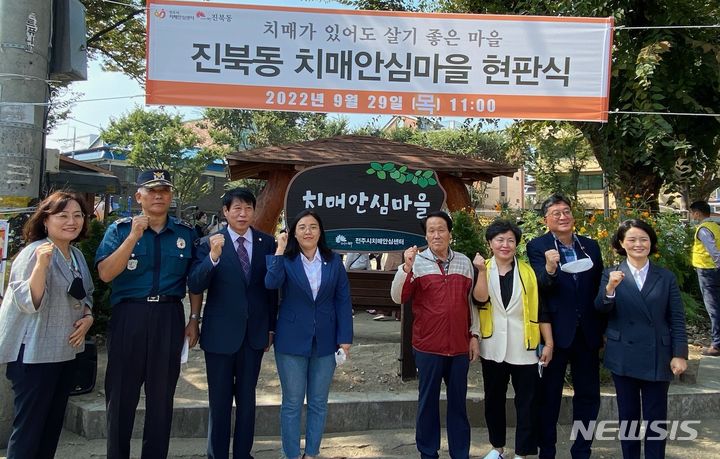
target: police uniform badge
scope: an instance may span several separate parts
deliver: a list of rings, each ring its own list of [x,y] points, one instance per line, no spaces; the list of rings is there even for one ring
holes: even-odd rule
[[[138,265],[138,260],[133,258],[132,258],[128,260],[127,269],[132,271],[136,269]]]
[[[184,249],[186,246],[186,240],[181,237],[179,237],[176,242],[177,248],[182,249]]]

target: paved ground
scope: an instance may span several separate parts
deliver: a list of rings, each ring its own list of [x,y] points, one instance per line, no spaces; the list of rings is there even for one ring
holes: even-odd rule
[[[385,430],[327,435],[323,441],[321,454],[323,458],[382,458],[393,459],[418,457],[414,444],[414,431],[406,429],[394,431]],[[700,426],[698,439],[691,441],[680,441],[670,442],[668,446],[667,458],[700,459],[720,458],[720,420],[704,420]],[[105,440],[94,440],[90,441],[64,430],[56,457],[66,459],[105,458]],[[206,439],[178,439],[172,438],[170,458],[199,459],[205,457]],[[277,459],[281,457],[279,437],[257,437],[253,454],[256,459]],[[471,458],[482,458],[489,448],[486,429],[477,428],[472,431],[472,440]],[[596,441],[593,457],[606,459],[622,457],[617,441]],[[561,426],[559,434],[560,442],[557,450],[565,452],[569,450],[570,426]],[[132,449],[133,458],[139,457],[141,443],[140,439],[134,439]],[[444,439],[441,454],[442,459],[449,457]],[[508,429],[508,444],[512,445],[513,439],[512,430]],[[558,454],[558,459],[570,458],[568,453]],[[5,451],[0,449],[0,457],[4,458]]]
[[[414,431],[410,429],[395,429],[329,434],[324,437],[321,454],[323,458],[385,458],[389,459],[418,457],[414,444]],[[667,458],[720,458],[720,419],[701,420],[698,438],[694,440],[669,442]],[[69,431],[63,431],[56,457],[64,459],[105,458],[105,439],[88,440]],[[375,323],[362,316],[356,323],[356,330],[360,336],[369,338],[372,334],[379,334],[385,342],[399,341],[399,333],[395,322]],[[206,438],[173,438],[170,445],[172,458],[205,458]],[[257,437],[254,452],[255,459],[276,459],[281,457],[279,437]],[[704,390],[712,392],[720,392],[720,358],[703,361],[705,372],[701,371]],[[472,434],[471,457],[480,458],[490,449],[485,428],[474,428]],[[621,458],[618,441],[597,441],[593,457],[602,458]],[[569,457],[570,426],[560,426],[558,448],[562,453],[558,455],[559,459]],[[140,457],[141,439],[133,439],[132,457]],[[693,410],[682,410],[681,419],[692,419]],[[510,428],[508,432],[508,445],[512,446],[514,429]],[[444,439],[441,457],[449,457]],[[409,384],[403,394],[407,391],[417,393],[414,384]],[[4,458],[6,451],[0,449],[0,458]],[[205,393],[201,385],[194,390]],[[682,384],[675,390],[685,390]]]

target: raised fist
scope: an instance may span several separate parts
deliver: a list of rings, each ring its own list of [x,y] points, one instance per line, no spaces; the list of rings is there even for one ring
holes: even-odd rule
[[[209,237],[210,255],[213,261],[217,261],[221,255],[223,246],[225,242],[225,238],[223,234],[217,233]]]

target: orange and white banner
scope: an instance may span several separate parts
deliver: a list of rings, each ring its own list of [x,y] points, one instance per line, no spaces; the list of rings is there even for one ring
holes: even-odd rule
[[[438,116],[607,121],[613,18],[544,17],[337,10],[154,0],[148,2],[148,23],[146,103],[272,110]]]

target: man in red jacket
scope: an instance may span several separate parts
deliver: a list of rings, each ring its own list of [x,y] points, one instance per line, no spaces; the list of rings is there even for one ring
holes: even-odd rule
[[[479,357],[479,329],[478,312],[471,299],[474,277],[472,264],[466,256],[450,249],[452,221],[447,213],[439,211],[430,213],[422,222],[429,248],[421,252],[414,246],[407,249],[404,254],[404,264],[399,267],[391,288],[391,295],[394,301],[401,304],[412,300],[413,322],[412,344],[419,378],[419,401],[416,424],[416,444],[422,459],[439,458],[440,434],[439,402],[441,381],[445,380],[447,396],[447,425],[450,456],[454,459],[465,459],[469,458],[470,428],[466,410],[467,378],[470,363]]]

